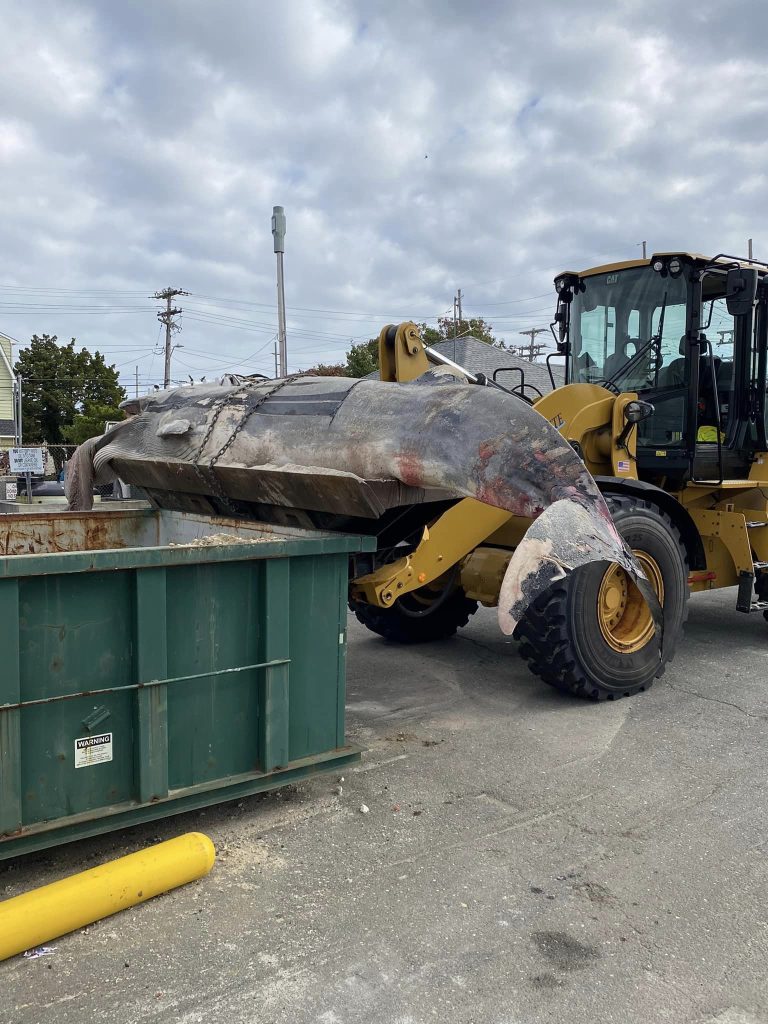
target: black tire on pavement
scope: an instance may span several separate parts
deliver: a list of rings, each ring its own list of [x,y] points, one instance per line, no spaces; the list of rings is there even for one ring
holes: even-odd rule
[[[598,600],[608,570],[603,562],[582,566],[543,594],[530,608],[518,626],[515,635],[521,641],[519,652],[533,672],[555,688],[582,697],[597,700],[626,697],[648,689],[672,660],[687,616],[687,600],[689,595],[687,554],[679,531],[670,517],[652,502],[634,497],[605,495],[619,533],[633,550],[650,556],[658,570],[663,586],[664,639],[663,658],[659,658],[659,639],[654,633],[637,649],[629,653],[619,650],[608,640],[598,614]]]
[[[768,573],[759,573],[756,578],[755,583],[755,590],[756,596],[759,601],[768,601]],[[768,622],[768,610],[763,610],[763,616]]]
[[[466,597],[462,588],[456,588],[443,598],[434,600],[434,610],[428,604],[419,605],[420,590],[399,599],[391,608],[381,608],[359,600],[350,600],[349,607],[365,627],[388,640],[403,644],[412,644],[434,641],[450,637],[460,628],[465,626],[478,607],[477,602]],[[428,598],[433,598],[434,594],[429,591]],[[404,609],[403,602],[407,602]]]

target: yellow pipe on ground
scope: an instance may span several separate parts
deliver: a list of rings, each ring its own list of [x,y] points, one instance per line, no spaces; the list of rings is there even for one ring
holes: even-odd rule
[[[0,961],[47,942],[172,889],[204,876],[211,870],[215,859],[215,849],[210,839],[204,834],[192,832],[31,891],[0,903]]]

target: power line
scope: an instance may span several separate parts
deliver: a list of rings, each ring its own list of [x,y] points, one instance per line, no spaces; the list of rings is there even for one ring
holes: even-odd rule
[[[7,308],[0,305],[0,310],[6,316],[25,315],[33,315],[38,316],[44,311],[58,315],[66,315],[70,314],[87,316],[92,315],[125,315],[133,313],[146,313],[151,311],[151,307],[139,307],[130,309],[112,308],[79,309],[73,307],[59,308],[52,306],[41,306],[33,308]]]
[[[185,320],[194,320],[203,323],[256,332],[265,332],[275,333],[276,325],[262,322],[230,317],[218,314],[214,315],[198,311],[193,314],[185,312]],[[292,334],[323,338],[337,338],[347,342],[350,338],[349,333],[326,332],[302,328],[292,327]],[[367,332],[355,337],[369,337],[371,332]]]
[[[550,290],[550,291],[533,296],[489,303],[487,302],[480,306],[471,306],[468,308],[482,310],[491,307],[516,304],[536,300],[540,298],[549,297],[554,293],[554,289]]]
[[[109,289],[80,289],[54,288],[42,286],[6,285],[0,285],[0,291],[15,291],[23,293],[60,293],[82,295],[100,294],[119,295],[142,296],[145,294],[145,290]]]
[[[343,310],[314,307],[287,306],[287,312],[292,315],[301,312],[328,314],[340,314],[346,316],[354,316],[374,319],[385,318],[397,319],[399,315],[394,315],[391,311],[387,313],[377,312]],[[211,304],[225,305],[229,307],[239,306],[264,308],[276,311],[276,303],[261,303],[236,299],[229,299],[192,292],[192,297],[196,299],[209,300]],[[436,316],[429,314],[418,314],[410,313],[409,317],[419,320],[437,320]],[[398,318],[404,319],[401,313]]]
[[[105,314],[115,315],[146,312],[153,307],[123,303],[106,304],[54,302],[8,302],[0,299],[0,309],[8,314],[29,315],[45,311],[53,313],[100,315]],[[434,322],[440,318],[432,314],[371,312],[330,309],[319,307],[288,307],[288,313],[293,317],[320,316],[326,319],[340,319],[347,323],[354,317],[362,322],[372,320],[409,318],[417,321]],[[186,309],[211,318],[226,316],[215,311],[215,306],[224,305],[233,310],[262,309],[271,313],[276,309],[274,304],[259,303],[240,300],[225,300],[212,297],[206,301],[207,297],[187,292],[202,301],[202,305],[186,305]],[[482,310],[489,306],[501,306],[530,301],[543,296],[531,296],[472,308]],[[540,310],[530,310],[517,313],[499,313],[496,318],[524,317],[529,313]],[[275,323],[263,324],[266,329],[274,329]],[[260,322],[242,318],[240,322],[255,323]],[[213,311],[205,306],[214,306]]]

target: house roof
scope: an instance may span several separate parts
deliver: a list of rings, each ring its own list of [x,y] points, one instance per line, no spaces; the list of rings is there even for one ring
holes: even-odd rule
[[[530,362],[503,349],[484,343],[473,337],[444,340],[429,347],[452,360],[473,374],[482,373],[489,377],[493,376],[494,371],[510,370],[514,368],[515,372],[499,373],[498,382],[511,389],[518,386],[520,382],[520,373],[516,372],[518,368],[523,371],[526,383],[532,384],[544,395],[553,389],[545,363]],[[553,375],[558,386],[564,383],[564,370],[562,365],[552,364]],[[527,389],[527,397],[534,398],[536,394]],[[378,372],[368,375],[372,379],[378,378]]]
[[[544,363],[531,362],[500,348],[486,344],[473,337],[470,336],[454,340],[450,339],[437,343],[430,347],[457,363],[474,374],[482,372],[491,378],[495,370],[521,369],[524,373],[526,382],[531,383],[543,393],[550,392],[552,388],[548,370]],[[514,387],[519,384],[520,374],[516,372],[499,373],[499,382],[507,387]],[[553,365],[553,374],[558,385],[564,383],[564,371],[562,366]]]

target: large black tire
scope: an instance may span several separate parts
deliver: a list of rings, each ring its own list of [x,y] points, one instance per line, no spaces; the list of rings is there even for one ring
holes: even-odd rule
[[[359,621],[370,630],[388,640],[404,644],[412,644],[434,641],[448,638],[465,625],[478,608],[477,602],[466,597],[462,588],[457,588],[426,614],[416,616],[404,614],[400,598],[391,608],[382,608],[357,600],[351,600],[349,605]]]
[[[756,578],[755,583],[755,591],[758,601],[768,601],[768,574],[764,573],[759,573]],[[768,610],[763,610],[763,616],[768,622]]]
[[[650,556],[658,568],[663,584],[664,643],[663,658],[659,658],[659,639],[653,634],[639,649],[629,653],[617,651],[606,639],[598,617],[598,599],[607,570],[604,563],[594,563],[581,567],[544,593],[530,608],[516,630],[516,637],[521,640],[519,651],[533,672],[548,684],[568,693],[596,700],[626,697],[648,689],[673,658],[687,614],[687,601],[689,594],[687,557],[680,533],[668,515],[649,501],[631,497],[607,495],[606,499],[619,532],[632,549]]]

